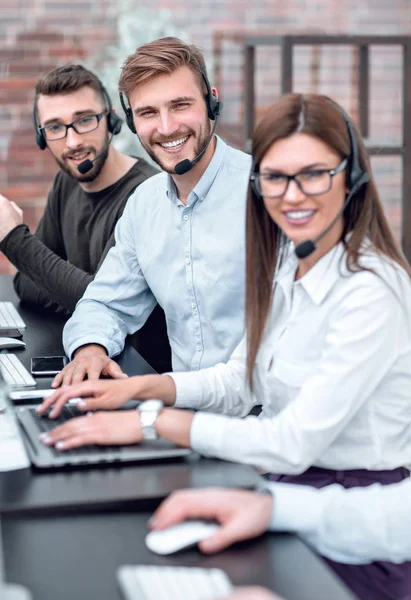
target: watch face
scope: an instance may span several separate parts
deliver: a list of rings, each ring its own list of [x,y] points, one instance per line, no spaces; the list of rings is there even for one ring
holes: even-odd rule
[[[152,399],[144,402],[139,406],[139,410],[142,411],[157,411],[161,410],[164,406],[163,402],[160,400],[156,399]]]

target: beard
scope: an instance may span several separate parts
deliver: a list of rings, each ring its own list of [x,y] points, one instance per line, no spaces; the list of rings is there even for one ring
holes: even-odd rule
[[[142,146],[153,161],[164,171],[171,175],[175,175],[175,165],[171,166],[162,160],[153,149],[157,143],[165,143],[183,138],[189,135],[195,138],[196,136],[195,132],[191,129],[183,133],[178,133],[168,137],[164,136],[160,136],[152,137],[149,143],[144,142],[137,133]],[[211,131],[211,126],[209,120],[207,119],[203,127],[200,131],[195,145],[193,151],[193,156],[189,159],[192,160],[206,147]],[[178,160],[176,164],[181,161],[189,157],[185,157]],[[170,160],[173,158],[170,155]]]
[[[75,151],[77,152],[82,151],[87,152],[94,151],[98,158],[93,162],[93,166],[91,170],[84,174],[80,173],[75,166],[69,166],[66,162],[64,155],[61,159],[54,157],[61,170],[71,177],[71,178],[80,183],[88,183],[94,181],[100,174],[107,159],[109,151],[109,136],[105,142],[106,149],[100,154],[92,147],[81,147]],[[68,156],[71,153],[67,153]]]

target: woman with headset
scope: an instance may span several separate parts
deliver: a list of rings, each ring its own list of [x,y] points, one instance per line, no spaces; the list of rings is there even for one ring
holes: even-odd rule
[[[410,269],[389,228],[371,172],[366,150],[352,123],[339,106],[324,96],[289,94],[268,108],[253,137],[253,167],[248,194],[247,220],[246,335],[228,363],[191,373],[136,377],[119,381],[91,381],[57,391],[40,406],[41,413],[54,404],[51,415],[56,417],[65,401],[81,395],[80,410],[116,408],[131,398],[155,401],[143,402],[137,411],[101,412],[66,423],[44,437],[44,443],[63,450],[89,443],[133,443],[158,436],[211,456],[249,464],[271,474],[272,480],[321,487],[334,483],[349,487],[396,483],[410,475],[404,465],[411,464],[411,292]],[[410,562],[399,565],[381,562],[358,566],[327,561],[361,599],[391,598],[408,600],[411,587]],[[247,416],[257,404],[263,405],[261,417]]]

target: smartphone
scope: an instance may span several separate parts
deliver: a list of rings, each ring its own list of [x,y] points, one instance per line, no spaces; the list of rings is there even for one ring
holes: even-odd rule
[[[67,357],[63,356],[47,356],[43,357],[33,357],[31,360],[31,374],[37,376],[53,376],[59,373],[68,363]]]

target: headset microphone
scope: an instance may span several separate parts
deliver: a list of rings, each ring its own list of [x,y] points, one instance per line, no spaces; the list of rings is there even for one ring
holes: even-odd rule
[[[336,216],[321,234],[313,240],[307,240],[296,246],[295,251],[296,256],[300,259],[306,258],[314,252],[317,244],[332,228],[343,214],[351,199],[360,188],[363,185],[369,181],[369,174],[364,172],[364,175],[359,179],[354,187],[350,191],[341,210],[337,214]]]
[[[192,169],[198,161],[199,161],[206,151],[214,135],[215,130],[217,123],[218,115],[216,115],[212,130],[209,137],[207,142],[203,149],[199,152],[193,160],[185,159],[176,164],[174,168],[174,172],[178,175],[182,175],[186,173]]]
[[[361,168],[359,161],[358,145],[356,140],[354,128],[348,116],[339,106],[332,102],[335,107],[343,116],[347,126],[351,147],[351,155],[349,158],[349,165],[347,165],[347,185],[350,190],[342,208],[331,222],[320,235],[313,240],[307,240],[296,246],[295,251],[296,256],[300,259],[306,258],[316,250],[316,245],[332,228],[343,214],[346,208],[353,197],[361,187],[370,181],[370,175]]]
[[[107,152],[107,150],[112,142],[113,136],[111,136],[109,141],[105,147],[102,152],[101,152],[93,159],[92,160],[88,159],[85,160],[78,165],[77,166],[78,171],[83,175],[87,173],[93,168],[94,162]]]

